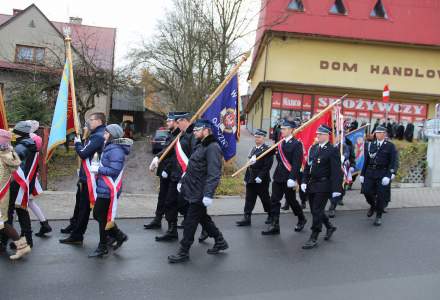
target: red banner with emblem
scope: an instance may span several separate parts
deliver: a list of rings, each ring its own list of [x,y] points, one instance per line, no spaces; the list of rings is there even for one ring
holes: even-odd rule
[[[326,125],[333,129],[333,110],[331,109],[326,112],[319,118],[312,123],[300,132],[296,134],[295,138],[302,142],[304,155],[303,160],[303,165],[306,161],[308,156],[308,152],[311,146],[315,143],[316,135],[317,128],[321,125]],[[333,143],[333,135],[331,135],[330,138],[331,143]]]

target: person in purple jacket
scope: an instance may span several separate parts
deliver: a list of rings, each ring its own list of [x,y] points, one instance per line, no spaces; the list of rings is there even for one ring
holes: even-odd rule
[[[100,238],[98,248],[88,257],[102,257],[108,254],[107,235],[114,239],[113,250],[120,248],[123,243],[128,240],[128,236],[121,231],[117,226],[115,221],[118,199],[121,193],[123,171],[126,156],[130,153],[130,150],[133,143],[132,139],[123,138],[123,130],[118,124],[111,124],[106,126],[104,134],[105,144],[101,158],[100,165],[92,166],[91,172],[97,174],[97,183],[96,187],[97,199],[94,207],[93,214],[94,219],[98,221]]]

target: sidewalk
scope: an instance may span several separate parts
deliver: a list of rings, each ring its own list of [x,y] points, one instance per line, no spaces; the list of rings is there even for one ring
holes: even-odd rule
[[[388,208],[428,207],[440,206],[440,188],[397,188],[392,190],[392,200]],[[150,217],[154,216],[157,199],[157,194],[123,194],[120,200],[118,211],[118,218],[137,218]],[[73,212],[75,201],[75,192],[50,192],[48,191],[36,199],[45,213],[48,219],[52,220],[57,219],[69,219]],[[215,215],[239,215],[243,213],[244,199],[238,196],[224,197],[214,200],[214,204],[209,209],[210,214]],[[344,200],[345,206],[338,206],[338,210],[363,210],[368,208],[364,198],[358,189],[348,192]],[[261,204],[258,199],[256,204],[255,213],[264,213]]]

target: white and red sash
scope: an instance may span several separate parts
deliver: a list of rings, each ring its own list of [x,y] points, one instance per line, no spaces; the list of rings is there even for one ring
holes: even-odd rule
[[[0,202],[3,201],[3,200],[5,196],[9,190],[10,189],[11,177],[13,176],[10,176],[7,181],[7,183],[6,181],[4,185],[0,190]]]
[[[189,159],[183,150],[179,139],[175,144],[175,151],[177,159],[177,160],[181,168],[183,173],[185,173],[187,169]]]
[[[95,204],[97,198],[96,187],[96,174],[92,173],[90,169],[91,169],[91,164],[89,159],[83,159],[81,163],[82,163],[82,166],[87,178],[88,195],[89,197],[90,207],[93,208]]]
[[[21,207],[27,209],[28,204],[29,200],[29,195],[30,183],[35,176],[38,164],[39,153],[36,153],[33,160],[31,167],[27,176],[27,178],[20,166],[12,175],[14,179],[20,187],[17,196],[15,203],[16,207]]]
[[[279,143],[277,147],[278,147],[278,151],[282,162],[285,168],[290,172],[292,169],[292,167],[290,163],[287,159],[284,153],[282,148],[282,144],[286,142],[284,141],[280,143]]]
[[[43,192],[43,190],[38,178],[39,176],[38,172],[35,179],[35,181],[34,188],[32,192],[32,195],[36,197],[37,196],[41,195]]]
[[[105,184],[106,184],[110,191],[110,203],[108,212],[107,217],[107,221],[105,229],[107,230],[111,229],[114,225],[115,218],[117,213],[118,201],[118,193],[120,192],[122,185],[123,169],[118,176],[115,181],[109,176],[102,176],[102,178]]]

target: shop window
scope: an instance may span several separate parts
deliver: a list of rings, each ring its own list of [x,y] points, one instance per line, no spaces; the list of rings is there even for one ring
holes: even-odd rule
[[[388,16],[381,0],[378,0],[375,5],[371,13],[370,14],[371,17],[381,18],[386,19],[388,19]]]
[[[329,12],[333,14],[346,15],[347,13],[347,11],[344,5],[343,0],[335,0],[335,1],[332,7],[331,7]]]
[[[37,64],[40,65],[44,64],[45,53],[45,49],[40,47],[36,47],[20,45],[16,45],[16,54],[15,61],[19,63],[33,64]]]
[[[289,2],[288,9],[295,10],[295,11],[299,11],[303,12],[304,10],[304,6],[302,0],[293,0]]]

